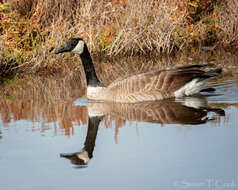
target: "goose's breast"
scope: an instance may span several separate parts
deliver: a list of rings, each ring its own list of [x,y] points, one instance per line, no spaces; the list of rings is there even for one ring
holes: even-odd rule
[[[88,86],[87,89],[87,98],[93,100],[101,100],[105,101],[111,99],[111,94],[107,92],[108,90],[104,87],[96,87]]]

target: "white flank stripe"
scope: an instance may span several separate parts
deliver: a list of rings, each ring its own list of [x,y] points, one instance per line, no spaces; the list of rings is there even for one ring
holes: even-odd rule
[[[203,88],[205,84],[205,80],[198,82],[199,79],[193,79],[193,80],[189,82],[176,91],[174,93],[175,97],[180,97],[193,95],[199,93]]]

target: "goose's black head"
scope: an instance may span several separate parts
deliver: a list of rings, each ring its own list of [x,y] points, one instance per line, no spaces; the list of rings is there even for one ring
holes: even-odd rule
[[[80,55],[81,54],[83,53],[85,44],[84,40],[81,38],[70,38],[64,45],[57,50],[56,49],[55,54],[57,54],[67,52],[73,52]]]

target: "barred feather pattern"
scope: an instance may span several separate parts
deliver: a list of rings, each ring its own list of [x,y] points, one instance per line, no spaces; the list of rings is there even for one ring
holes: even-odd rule
[[[175,97],[175,92],[194,79],[198,79],[198,81],[202,81],[205,79],[218,75],[220,73],[216,70],[212,70],[207,72],[197,68],[203,67],[200,65],[192,65],[194,66],[182,67],[176,69],[164,70],[144,73],[132,76],[112,83],[107,87],[94,87],[99,89],[92,92],[94,93],[88,91],[87,95],[89,99],[93,100],[113,102],[130,103],[142,102],[147,101],[152,101],[166,99]]]

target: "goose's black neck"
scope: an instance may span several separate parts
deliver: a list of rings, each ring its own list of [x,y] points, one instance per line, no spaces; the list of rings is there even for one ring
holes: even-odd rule
[[[86,45],[85,43],[83,52],[84,53],[80,54],[80,57],[82,61],[86,77],[87,85],[88,86],[94,86],[92,87],[102,86],[100,87],[104,86],[100,81],[97,76],[96,73],[89,51]]]

